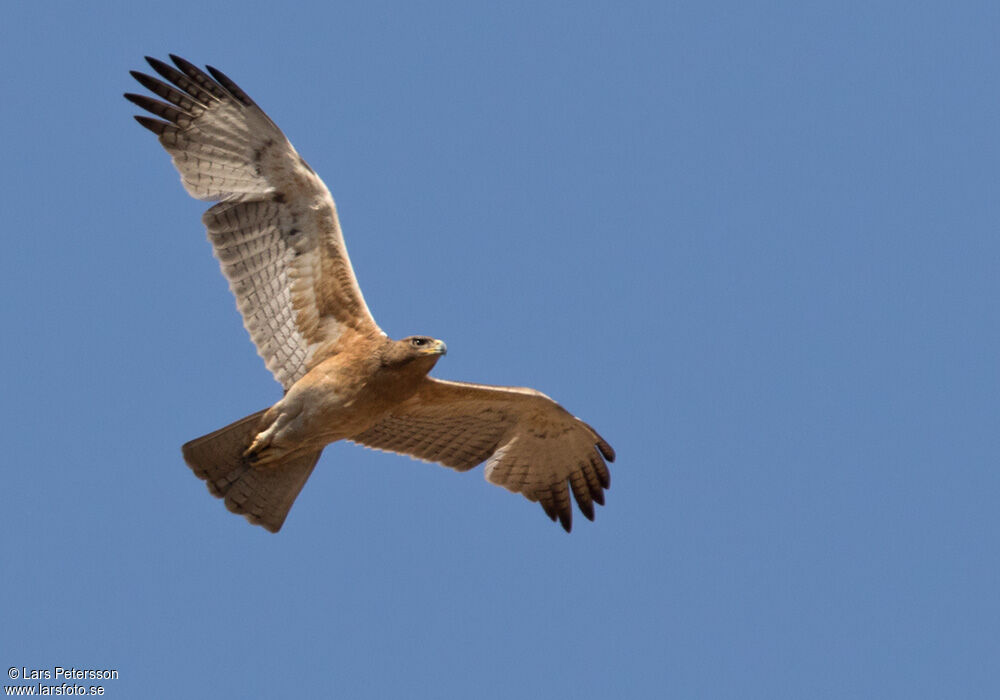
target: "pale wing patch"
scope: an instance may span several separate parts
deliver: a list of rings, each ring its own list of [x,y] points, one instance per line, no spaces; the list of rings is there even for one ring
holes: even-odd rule
[[[485,460],[492,454],[509,425],[504,415],[494,409],[485,408],[456,415],[452,412],[429,409],[425,411],[411,411],[407,403],[402,409],[391,413],[374,426],[350,440],[377,449],[408,455],[424,461],[436,462],[459,471],[469,470]]]
[[[571,491],[584,515],[591,520],[594,516],[593,503],[604,504],[603,491],[610,486],[610,475],[604,460],[613,461],[614,454],[610,447],[590,426],[569,414],[551,399],[534,390],[448,382],[428,378],[417,393],[373,427],[350,439],[366,446],[408,455],[465,471],[486,460],[485,475],[488,481],[540,503],[550,519],[558,519],[568,532],[572,525]]]
[[[292,301],[292,285],[288,275],[296,257],[308,253],[315,257],[315,250],[308,251],[304,235],[289,235],[293,229],[287,210],[271,202],[251,202],[215,204],[203,217],[216,257],[235,297],[246,328],[269,369],[283,386],[289,387],[303,375],[306,364],[308,343],[300,331]]]

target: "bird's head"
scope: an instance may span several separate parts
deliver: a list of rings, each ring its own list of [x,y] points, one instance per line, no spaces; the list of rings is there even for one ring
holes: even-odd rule
[[[411,336],[391,343],[384,357],[385,364],[396,366],[406,365],[418,360],[421,365],[427,365],[427,372],[436,362],[438,358],[447,353],[447,346],[443,341],[425,336]]]

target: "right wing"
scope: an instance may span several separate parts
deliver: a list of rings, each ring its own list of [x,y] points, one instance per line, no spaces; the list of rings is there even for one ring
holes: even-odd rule
[[[582,513],[592,521],[594,517],[594,503],[604,504],[604,490],[610,487],[610,474],[604,460],[614,462],[615,452],[598,433],[541,392],[524,388],[492,386],[440,380],[428,377],[413,396],[392,410],[378,424],[349,440],[369,447],[408,455],[465,471],[486,460],[485,476],[488,481],[541,504],[552,521],[558,519],[568,533],[572,525],[571,490]]]

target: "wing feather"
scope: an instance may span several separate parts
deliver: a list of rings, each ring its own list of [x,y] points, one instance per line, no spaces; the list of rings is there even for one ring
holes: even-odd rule
[[[565,530],[570,531],[572,524],[571,492],[585,518],[594,519],[594,502],[604,505],[604,490],[610,487],[610,474],[604,460],[614,461],[614,451],[589,425],[574,417],[544,394],[530,389],[461,383],[427,378],[416,394],[371,428],[351,438],[354,442],[378,449],[404,454],[464,471],[486,461],[485,475],[488,481],[539,503],[553,521],[558,519]]]
[[[208,74],[184,59],[171,55],[174,65],[146,57],[158,78],[134,70],[131,75],[158,98],[128,93],[125,97],[158,118],[136,116],[140,124],[156,134],[171,157],[189,194],[199,199],[219,202],[202,217],[215,254],[235,296],[247,330],[271,373],[287,389],[313,366],[336,350],[336,341],[346,329],[365,334],[380,333],[364,301],[348,257],[333,200],[325,185],[294,149],[281,131],[244,91],[220,71],[208,66]]]

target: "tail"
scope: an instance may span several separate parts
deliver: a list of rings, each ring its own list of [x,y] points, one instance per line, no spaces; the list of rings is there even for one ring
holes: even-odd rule
[[[189,442],[182,447],[184,459],[196,475],[207,482],[208,489],[214,496],[225,499],[225,505],[231,512],[242,514],[253,524],[260,525],[272,532],[279,532],[291,507],[310,475],[318,460],[322,450],[304,455],[293,456],[282,462],[254,466],[242,455],[256,434],[261,417],[265,411],[260,411],[218,430]]]

